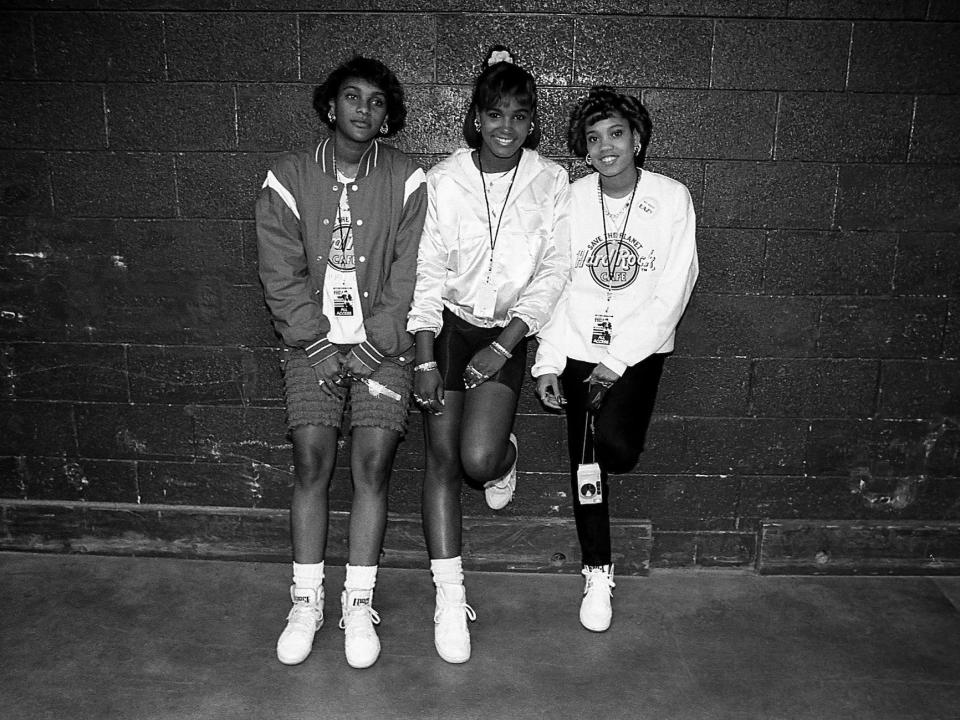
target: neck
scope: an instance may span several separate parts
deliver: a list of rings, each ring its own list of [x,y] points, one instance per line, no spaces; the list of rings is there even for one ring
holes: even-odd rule
[[[622,198],[627,196],[633,191],[639,176],[639,171],[636,167],[632,166],[626,170],[613,176],[600,176],[600,182],[603,192],[608,196],[614,198]]]
[[[366,150],[370,145],[372,141],[361,143],[355,141],[347,137],[340,133],[335,133],[334,138],[334,149],[337,166],[341,171],[356,169],[358,166],[361,158]]]
[[[480,149],[475,152],[474,159],[475,164],[485,172],[493,173],[500,172],[504,172],[512,169],[518,165],[522,152],[522,148],[508,158],[502,158],[497,156],[490,152],[486,145],[482,145]]]

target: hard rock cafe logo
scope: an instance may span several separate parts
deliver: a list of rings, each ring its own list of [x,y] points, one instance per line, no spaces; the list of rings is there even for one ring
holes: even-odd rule
[[[353,236],[350,224],[335,225],[333,232],[333,242],[331,248],[329,259],[329,264],[339,271],[344,272],[351,272],[355,270],[355,261]]]
[[[597,237],[583,250],[579,252],[575,263],[577,267],[587,267],[594,282],[603,287],[616,291],[630,286],[637,278],[641,272],[649,272],[655,270],[655,251],[652,249],[644,255],[642,246],[632,238],[612,233],[605,242],[603,237]]]

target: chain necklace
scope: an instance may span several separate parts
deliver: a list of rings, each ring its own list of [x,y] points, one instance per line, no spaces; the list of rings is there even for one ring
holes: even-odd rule
[[[626,209],[626,216],[620,231],[617,235],[617,242],[615,250],[611,257],[609,238],[606,220],[607,212],[604,200],[600,176],[598,173],[598,182],[597,186],[600,205],[604,237],[604,249],[607,268],[608,272],[606,301],[608,310],[612,293],[613,277],[613,271],[619,256],[633,203],[640,179],[639,170]]]

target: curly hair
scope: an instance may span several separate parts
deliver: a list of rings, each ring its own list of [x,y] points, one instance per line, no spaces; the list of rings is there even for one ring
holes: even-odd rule
[[[538,146],[542,136],[540,124],[537,120],[537,90],[535,81],[531,74],[512,61],[501,60],[492,64],[488,63],[495,53],[507,53],[512,58],[516,57],[505,45],[493,45],[489,50],[482,65],[482,70],[475,82],[471,103],[463,123],[463,135],[468,147],[476,149],[482,145],[482,138],[475,126],[475,120],[479,111],[495,107],[506,97],[512,98],[520,105],[530,104],[534,125],[523,144],[524,148],[534,149]]]
[[[601,85],[592,87],[586,97],[580,99],[571,112],[568,126],[567,141],[569,150],[576,156],[583,157],[587,155],[586,140],[586,131],[588,126],[617,114],[627,120],[631,129],[640,136],[641,146],[634,158],[638,166],[642,164],[651,135],[652,123],[646,108],[636,97],[619,93],[613,87]]]
[[[382,137],[393,137],[405,127],[407,112],[402,86],[396,76],[388,67],[378,60],[356,55],[332,71],[323,83],[316,88],[313,97],[313,106],[323,123],[333,131],[335,124],[328,116],[329,104],[331,100],[335,100],[344,82],[351,78],[362,79],[379,88],[386,96],[388,132],[384,133]]]

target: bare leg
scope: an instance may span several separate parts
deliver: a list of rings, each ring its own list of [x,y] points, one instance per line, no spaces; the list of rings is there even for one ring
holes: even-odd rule
[[[502,383],[488,382],[466,393],[462,421],[460,425],[460,456],[466,475],[478,484],[498,479],[509,470],[516,458],[516,453],[509,439],[513,424],[518,399],[512,390]]]
[[[351,466],[353,479],[353,499],[350,520],[349,543],[349,564],[360,566],[378,565],[386,524],[388,486],[394,458],[400,436],[396,431],[375,427],[358,427],[353,429]]]
[[[337,453],[337,428],[313,425],[302,425],[292,430],[294,465],[296,478],[292,498],[290,520],[294,562],[306,564],[318,563],[324,560],[328,522],[328,493]]]
[[[422,510],[424,530],[429,555],[431,559],[453,558],[461,555],[461,510],[460,499],[462,471],[459,445],[461,416],[463,411],[464,393],[447,390],[445,396],[445,405],[441,415],[425,414],[426,469],[422,497]]]

